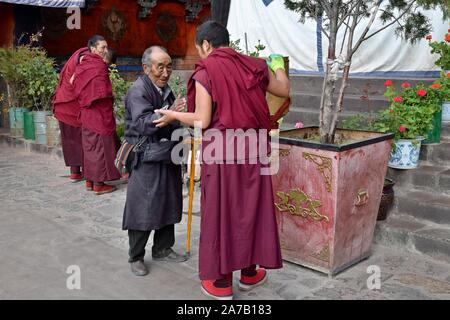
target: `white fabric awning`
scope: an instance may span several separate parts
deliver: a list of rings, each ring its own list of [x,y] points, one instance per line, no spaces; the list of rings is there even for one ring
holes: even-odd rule
[[[326,65],[328,39],[322,36],[315,21],[307,19],[304,24],[300,23],[298,14],[285,8],[284,0],[255,0],[251,1],[231,0],[231,4],[227,26],[232,40],[241,39],[241,48],[245,48],[245,38],[247,37],[249,51],[253,51],[259,40],[267,47],[260,55],[267,56],[272,53],[277,53],[289,56],[290,69],[292,73],[313,73],[322,72]],[[431,54],[431,49],[425,39],[413,45],[396,37],[393,25],[365,42],[353,57],[351,73],[355,75],[370,76],[388,76],[439,77],[439,70],[434,63],[439,56]],[[423,13],[430,18],[433,28],[432,35],[434,40],[441,41],[449,28],[449,22],[442,20],[442,12],[424,9]],[[383,26],[378,19],[374,24],[374,31]],[[360,34],[366,24],[362,23],[356,30],[356,34]],[[342,43],[343,32],[338,34],[338,44]]]
[[[85,0],[0,0],[0,2],[4,2],[16,4],[27,5],[39,6],[48,7],[56,7],[60,8],[75,7],[84,7],[85,5]]]

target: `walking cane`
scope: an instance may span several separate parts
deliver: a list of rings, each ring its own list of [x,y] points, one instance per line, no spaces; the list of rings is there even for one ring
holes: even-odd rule
[[[194,189],[195,167],[195,138],[191,138],[191,157],[190,172],[189,195],[188,218],[187,228],[186,251],[186,257],[189,258],[190,256],[190,239],[191,233],[192,215],[193,201],[194,193]]]

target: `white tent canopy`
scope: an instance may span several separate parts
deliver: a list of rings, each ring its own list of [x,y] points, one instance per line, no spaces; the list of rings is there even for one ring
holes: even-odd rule
[[[85,0],[0,0],[0,2],[4,2],[16,4],[27,5],[41,6],[48,7],[56,7],[60,8],[75,7],[84,7],[85,5]]]
[[[328,39],[319,33],[316,21],[306,20],[304,24],[300,23],[298,14],[285,8],[283,0],[231,0],[230,12],[227,27],[233,40],[241,39],[241,48],[247,34],[249,51],[253,51],[254,46],[258,44],[259,39],[267,48],[261,53],[266,56],[272,53],[278,53],[289,56],[291,73],[320,73],[325,63],[328,44]],[[425,39],[420,41],[413,46],[400,38],[396,37],[394,33],[395,27],[391,26],[364,42],[355,54],[352,62],[351,73],[355,75],[380,76],[403,76],[434,77],[438,75],[438,69],[433,63],[438,58],[430,53],[431,49]],[[442,21],[442,12],[426,11],[425,14],[431,19],[433,27],[433,39],[443,39],[450,23]],[[356,30],[356,38],[365,27],[365,23],[361,23]],[[372,27],[375,31],[382,25],[378,20]],[[339,34],[337,43],[341,44],[343,34]]]

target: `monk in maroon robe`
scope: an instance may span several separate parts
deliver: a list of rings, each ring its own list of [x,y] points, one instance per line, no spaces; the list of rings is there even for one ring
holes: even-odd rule
[[[95,49],[101,47],[104,40],[99,40],[90,45],[90,52],[83,56],[81,63],[76,68],[74,79],[74,87],[76,96],[81,108],[80,118],[82,126],[82,137],[84,156],[83,162],[84,168],[84,175],[86,179],[86,188],[93,190],[95,194],[102,194],[111,192],[117,189],[113,186],[104,184],[105,181],[118,180],[121,176],[114,164],[114,160],[119,146],[119,141],[116,132],[116,124],[113,112],[113,99],[112,86],[108,72],[108,68],[103,59],[106,50],[99,52]]]
[[[81,172],[81,168],[83,163],[82,138],[81,129],[81,122],[79,118],[80,110],[81,109],[75,95],[71,81],[70,81],[82,56],[89,52],[89,48],[85,47],[78,50],[73,54],[65,64],[60,74],[60,79],[53,101],[53,111],[55,118],[59,120],[61,135],[62,148],[66,166],[70,167],[70,179],[75,182],[81,181],[83,177]]]
[[[206,137],[212,129],[221,133],[221,137],[225,137],[228,129],[256,130],[262,132],[262,138],[257,138],[259,144],[269,143],[267,138],[270,128],[270,114],[265,96],[267,91],[278,96],[287,97],[289,93],[289,83],[283,67],[273,69],[274,73],[270,72],[265,61],[240,54],[229,47],[229,34],[225,27],[215,21],[208,21],[198,28],[196,36],[196,46],[202,59],[197,65],[188,85],[188,113],[182,113],[169,110],[158,110],[164,116],[155,122],[160,127],[177,120],[191,126],[199,120],[203,131],[201,175],[201,222],[199,252],[199,273],[202,291],[207,295],[216,299],[233,299],[232,271],[241,270],[239,289],[248,290],[263,283],[267,278],[266,269],[282,268],[281,252],[276,222],[271,176],[261,174],[263,169],[268,167],[259,158],[252,162],[255,155],[251,148],[244,148],[243,153],[229,157],[228,153],[233,145],[226,139],[222,139],[226,149],[226,157],[218,155],[217,161],[210,161],[204,157],[209,145]]]

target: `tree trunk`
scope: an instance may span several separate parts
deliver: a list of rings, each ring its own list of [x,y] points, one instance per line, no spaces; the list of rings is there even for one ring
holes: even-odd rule
[[[327,67],[322,90],[322,96],[320,108],[320,139],[321,143],[333,143],[334,137],[330,134],[332,126],[333,114],[336,107],[333,103],[333,96],[335,89],[335,85],[339,68],[336,58],[336,45],[338,26],[339,6],[335,3],[330,12],[327,12],[330,22],[329,44],[328,48]]]
[[[331,65],[327,65],[327,71],[324,79],[324,83],[322,96],[323,102],[323,112],[321,121],[320,132],[320,137],[321,143],[333,143],[333,138],[331,134],[333,115],[335,107],[333,103],[333,96],[335,89],[335,85],[337,76],[332,69]]]
[[[342,110],[343,100],[348,81],[350,66],[349,61],[348,63],[344,68],[341,86],[339,91],[339,95],[337,99],[336,108],[335,112],[333,116],[332,124],[330,132],[331,137],[332,135],[332,140],[334,140],[335,133],[336,129],[337,120],[338,116]]]
[[[7,89],[7,93],[8,107],[11,108],[13,107],[12,97],[11,88],[9,84],[7,83],[6,85]]]

